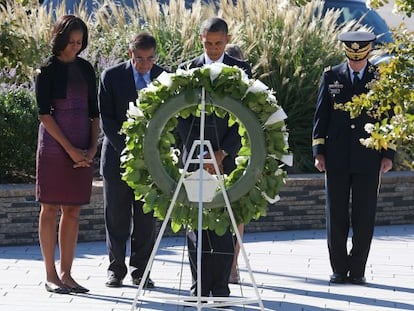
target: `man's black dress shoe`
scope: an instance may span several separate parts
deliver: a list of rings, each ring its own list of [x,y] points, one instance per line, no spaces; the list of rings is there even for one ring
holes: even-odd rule
[[[154,282],[149,278],[147,278],[147,280],[145,284],[144,283],[144,288],[150,289],[148,288],[154,288],[155,286]],[[139,286],[141,282],[142,277],[138,277],[136,278],[132,278],[132,282],[134,285],[138,285]]]
[[[330,283],[342,284],[346,283],[347,279],[346,275],[341,274],[337,273],[333,273],[330,277]]]
[[[116,288],[117,287],[121,287],[122,285],[122,279],[121,279],[114,275],[110,275],[108,278],[107,282],[104,284],[108,287]]]
[[[366,283],[366,278],[364,276],[358,277],[351,277],[350,275],[349,280],[349,282],[356,285],[365,285]]]
[[[71,290],[69,288],[65,287],[60,287],[57,285],[51,282],[47,282],[46,281],[45,286],[46,291],[53,293],[62,294],[70,294],[71,292]]]

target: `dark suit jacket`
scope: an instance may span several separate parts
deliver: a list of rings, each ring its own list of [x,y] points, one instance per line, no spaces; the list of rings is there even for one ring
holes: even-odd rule
[[[236,66],[244,70],[250,79],[252,77],[251,67],[247,62],[241,61],[226,54],[224,54],[223,63],[224,64],[231,66]],[[191,60],[180,65],[179,68],[184,69],[188,69],[202,67],[205,63],[205,58],[203,53],[202,55]]]
[[[205,140],[209,140],[211,143],[214,151],[221,149],[226,151],[228,155],[223,162],[223,167],[224,173],[229,174],[236,166],[234,161],[241,146],[241,139],[238,133],[238,125],[236,124],[231,127],[228,127],[228,117],[224,118],[220,118],[213,115],[206,115],[205,122]],[[184,162],[185,160],[186,152],[191,149],[193,141],[200,138],[199,132],[200,118],[191,116],[186,119],[180,118],[177,129],[181,140],[184,144]],[[237,66],[245,71],[250,79],[252,75],[250,65],[247,63],[236,59],[226,54],[224,56],[223,63],[230,66]],[[205,63],[204,54],[179,66],[182,69],[188,69],[202,67]],[[193,170],[194,166],[189,169]]]
[[[375,78],[376,68],[373,64],[368,63],[360,83],[357,87],[352,85],[349,70],[347,62],[330,68],[323,73],[319,89],[313,129],[313,155],[321,154],[325,156],[326,165],[327,171],[336,172],[346,172],[357,173],[378,171],[382,157],[386,157],[393,160],[395,151],[391,150],[380,152],[367,148],[360,143],[359,139],[369,137],[369,134],[365,131],[364,127],[366,123],[375,123],[379,121],[369,116],[364,112],[357,118],[351,119],[348,112],[345,112],[339,109],[335,109],[334,104],[342,104],[352,100],[353,96],[368,92],[366,84]]]
[[[120,156],[122,151],[125,147],[125,136],[119,134],[123,122],[127,119],[126,112],[129,106],[129,102],[135,102],[138,96],[135,84],[132,65],[129,60],[105,70],[101,76],[99,90],[99,105],[102,125],[102,129],[105,135],[103,142],[101,156],[101,173],[104,177],[115,178],[120,178]],[[152,80],[159,76],[165,70],[155,64],[150,72],[150,79]]]

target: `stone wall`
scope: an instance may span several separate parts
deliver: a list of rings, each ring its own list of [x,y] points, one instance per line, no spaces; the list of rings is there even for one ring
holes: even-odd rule
[[[246,232],[315,229],[325,229],[324,195],[324,174],[308,174],[306,175],[290,175],[280,194],[281,200],[273,205],[269,206],[267,216],[261,218],[257,221],[252,222],[246,226]],[[37,233],[39,206],[34,197],[34,185],[0,185],[0,245],[15,245],[34,244],[38,243]],[[378,204],[377,225],[414,224],[414,172],[390,172],[383,176]],[[90,205],[82,207],[80,226],[79,241],[93,241],[105,239],[102,199],[102,185],[101,181],[95,181]],[[169,230],[165,235],[172,235]]]

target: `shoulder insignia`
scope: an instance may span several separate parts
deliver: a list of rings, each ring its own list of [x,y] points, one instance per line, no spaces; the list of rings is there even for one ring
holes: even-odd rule
[[[326,67],[324,68],[324,72],[330,71],[331,70],[331,66]]]

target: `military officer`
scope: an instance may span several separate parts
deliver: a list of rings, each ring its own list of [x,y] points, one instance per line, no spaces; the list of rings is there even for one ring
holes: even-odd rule
[[[377,68],[368,61],[368,57],[372,49],[372,43],[376,37],[372,33],[360,31],[341,33],[338,38],[342,43],[347,60],[343,63],[326,69],[322,76],[318,93],[316,109],[314,116],[312,149],[316,168],[326,173],[326,219],[328,247],[331,267],[333,272],[330,278],[330,283],[343,283],[347,282],[360,285],[367,283],[364,274],[374,228],[377,199],[381,172],[385,173],[392,168],[395,150],[389,149],[382,151],[377,151],[363,146],[360,142],[360,138],[366,138],[370,136],[364,129],[365,124],[379,122],[364,111],[359,117],[351,119],[349,113],[339,109],[338,106],[352,100],[353,96],[368,92],[369,82],[378,77]],[[352,227],[352,245],[349,251],[346,246],[350,227]]]

